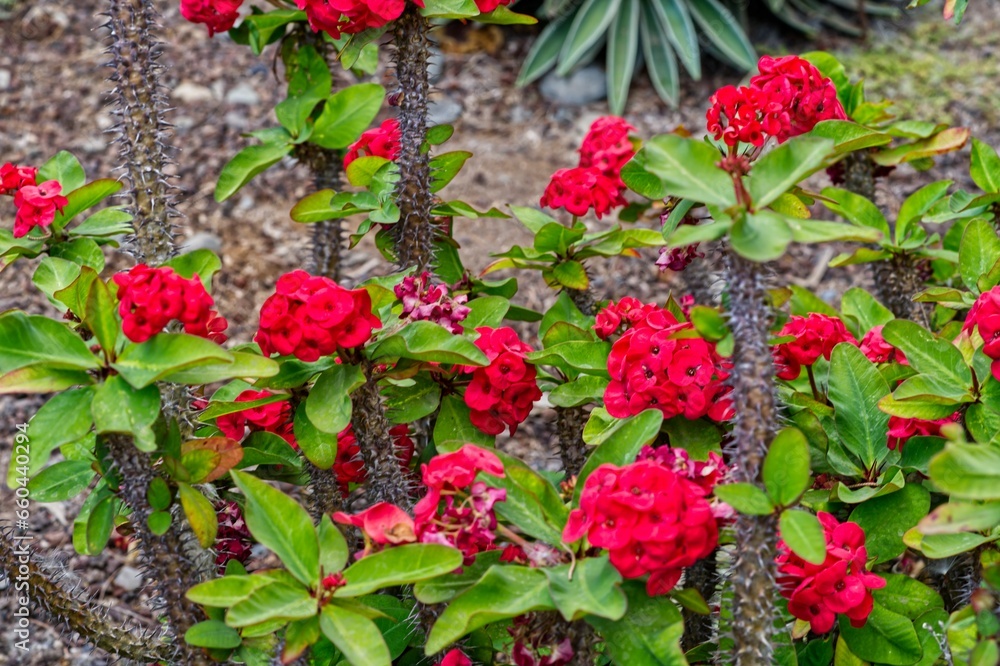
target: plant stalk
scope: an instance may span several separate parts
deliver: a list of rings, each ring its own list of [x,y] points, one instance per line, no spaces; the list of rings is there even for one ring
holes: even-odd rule
[[[391,425],[387,417],[382,397],[370,361],[364,360],[366,380],[352,395],[352,423],[364,463],[367,479],[365,484],[367,504],[371,505],[380,502],[389,502],[406,510],[412,507],[411,483],[407,478],[400,461],[395,441],[390,433]]]

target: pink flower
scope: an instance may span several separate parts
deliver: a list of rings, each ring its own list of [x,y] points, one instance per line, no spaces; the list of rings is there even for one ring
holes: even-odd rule
[[[464,330],[461,323],[471,311],[466,305],[467,295],[451,296],[446,285],[431,285],[432,274],[427,271],[418,276],[407,276],[394,288],[394,292],[403,304],[402,317],[420,321],[431,321],[440,325],[455,334],[461,334]]]
[[[373,546],[395,545],[416,542],[416,537],[413,519],[402,509],[395,505],[384,502],[380,502],[356,514],[349,514],[342,512],[336,512],[332,514],[333,521],[342,524],[348,524],[358,528],[362,531],[366,545],[364,551],[357,556],[362,557],[378,549]]]
[[[14,223],[13,234],[15,238],[23,237],[36,227],[48,227],[54,221],[57,211],[61,211],[68,203],[67,198],[61,195],[61,184],[55,180],[51,180],[35,185],[22,185],[14,194],[14,203],[17,210]]]
[[[34,167],[17,166],[11,163],[5,163],[0,168],[0,195],[12,195],[19,189],[26,186],[33,186],[37,184],[36,180],[38,169]]]
[[[865,335],[860,343],[859,347],[862,352],[868,359],[874,363],[896,362],[902,365],[909,365],[903,352],[889,344],[882,335],[883,326],[879,325],[874,327]]]

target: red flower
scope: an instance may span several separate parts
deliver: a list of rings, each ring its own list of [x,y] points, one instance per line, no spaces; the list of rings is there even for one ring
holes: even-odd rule
[[[677,584],[683,568],[710,554],[718,542],[718,527],[702,487],[677,474],[654,458],[648,458],[622,467],[603,463],[587,477],[581,495],[579,508],[572,511],[563,533],[564,542],[570,543],[587,536],[590,545],[608,549],[611,562],[625,578],[634,578],[649,574],[646,585],[649,595],[665,594]]]
[[[359,558],[377,550],[374,546],[393,545],[416,542],[413,519],[404,511],[395,505],[384,502],[380,502],[354,515],[341,512],[332,513],[332,518],[336,523],[353,525],[361,530],[365,539],[366,546],[363,552],[358,554]]]
[[[618,183],[594,167],[578,167],[570,169],[562,169],[555,172],[540,201],[541,206],[555,209],[564,208],[575,216],[584,216],[592,208],[599,219],[616,207],[627,205]]]
[[[805,317],[795,315],[778,333],[778,337],[794,336],[794,340],[776,345],[773,351],[779,379],[792,380],[799,376],[802,365],[811,366],[821,357],[829,360],[834,347],[843,341],[857,346],[858,343],[840,319],[817,313],[811,313]]]
[[[238,504],[232,501],[223,501],[215,504],[218,526],[217,534],[214,547],[217,554],[216,563],[219,568],[220,574],[225,571],[226,564],[231,560],[235,560],[245,565],[251,557],[253,541]]]
[[[608,178],[622,185],[620,181],[620,170],[635,154],[635,147],[629,139],[629,134],[637,130],[622,118],[614,116],[605,116],[594,121],[580,148],[580,167],[595,168]]]
[[[382,157],[391,161],[398,159],[401,148],[401,133],[398,122],[394,117],[384,121],[379,127],[365,131],[356,142],[349,147],[344,159],[344,170],[359,157],[374,156]]]
[[[223,332],[229,324],[210,307],[215,303],[196,274],[187,280],[168,267],[152,268],[140,263],[128,271],[116,274],[112,279],[118,287],[119,313],[123,320],[123,332],[133,342],[141,343],[160,332],[173,320],[179,320],[183,325],[186,333],[207,338],[221,344],[227,339]]]
[[[963,331],[972,332],[975,328],[984,343],[983,352],[992,359],[991,372],[996,379],[1000,382],[1000,285],[981,294],[971,308],[963,327]]]
[[[464,394],[464,401],[471,411],[471,423],[487,434],[497,435],[509,426],[512,436],[516,431],[517,426],[527,418],[534,402],[543,396],[535,381],[537,372],[535,366],[526,363],[525,355],[533,350],[530,346],[520,341],[513,329],[506,327],[496,329],[481,327],[476,330],[480,335],[475,344],[485,353],[490,362],[488,367],[464,367],[465,372],[472,372],[473,377]]]
[[[708,131],[718,140],[722,140],[729,146],[734,146],[741,142],[751,144],[758,147],[762,146],[769,136],[777,135],[787,123],[787,115],[778,100],[773,99],[750,87],[736,87],[729,85],[718,90],[710,99],[711,106],[706,115]]]
[[[210,37],[217,33],[225,32],[231,29],[239,15],[239,8],[244,0],[181,0],[180,11],[183,17],[190,22],[206,24]]]
[[[289,401],[279,401],[220,416],[216,420],[216,425],[225,436],[236,441],[241,441],[248,425],[252,431],[267,431],[285,438],[294,448],[298,448],[291,426],[292,420],[292,410]],[[274,394],[266,390],[258,391],[247,389],[236,397],[236,402],[250,402],[273,396]]]
[[[35,186],[38,168],[32,167],[17,166],[11,163],[5,163],[0,168],[0,195],[12,195],[19,189],[26,186]]]
[[[460,649],[456,648],[448,652],[439,664],[439,666],[472,666],[472,662]]]
[[[400,17],[406,7],[406,0],[295,0],[297,6],[305,11],[313,31],[325,31],[334,39],[339,39],[341,33],[354,34],[373,28],[379,28]],[[411,0],[419,7],[424,8],[424,0]]]
[[[911,438],[915,436],[941,436],[941,430],[942,426],[958,421],[961,414],[957,412],[946,418],[935,420],[927,420],[915,418],[907,418],[890,415],[887,444],[888,448],[894,450],[898,448],[901,451],[904,444]]]
[[[313,362],[342,348],[360,347],[371,338],[372,331],[381,327],[381,321],[373,314],[370,296],[365,289],[347,290],[328,278],[313,276],[302,270],[296,270],[282,276],[277,282],[276,293],[268,298],[261,308],[259,330],[254,339],[260,346],[263,354],[268,356],[276,352],[282,355],[293,355],[304,362]]]
[[[810,622],[812,631],[819,633],[829,632],[835,624],[837,614],[845,614],[855,628],[863,627],[873,606],[871,590],[885,587],[885,579],[866,571],[867,555],[864,532],[856,523],[841,523],[829,513],[820,512],[816,515],[824,529],[827,545],[827,557],[821,565],[812,564],[795,555],[783,540],[779,542],[779,554],[777,558],[781,594],[788,599],[789,612],[796,618]]]
[[[874,363],[896,362],[902,365],[909,365],[902,351],[895,348],[886,341],[882,334],[883,325],[879,325],[874,327],[865,335],[860,343],[859,347],[862,352],[868,359]]]
[[[846,114],[837,96],[837,90],[832,81],[821,74],[818,69],[806,60],[797,56],[774,57],[762,56],[758,62],[759,74],[751,78],[750,87],[762,92],[772,104],[779,104],[784,111],[782,115],[783,124],[779,132],[770,132],[781,143],[792,137],[809,132],[821,120],[846,119]]]
[[[67,198],[61,195],[61,184],[55,180],[50,180],[37,185],[22,185],[14,194],[14,201],[17,211],[14,223],[13,234],[15,238],[25,237],[34,227],[48,227],[54,221],[57,210],[61,211],[68,203]]]

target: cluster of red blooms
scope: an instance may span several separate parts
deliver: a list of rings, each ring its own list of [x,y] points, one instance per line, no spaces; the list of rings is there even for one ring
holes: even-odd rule
[[[468,443],[455,452],[437,456],[422,466],[422,479],[428,493],[414,507],[414,520],[404,510],[392,504],[380,502],[357,514],[333,513],[334,522],[353,525],[361,530],[365,540],[365,550],[357,555],[362,557],[386,546],[417,542],[442,544],[462,550],[466,564],[471,563],[477,553],[494,547],[496,520],[493,510],[494,503],[505,500],[505,490],[488,488],[485,483],[474,481],[480,471],[495,476],[505,476],[502,464],[497,455]]]
[[[972,307],[966,318],[963,328],[963,332],[970,333],[975,327],[984,342],[983,351],[985,355],[992,359],[991,372],[996,379],[1000,380],[1000,285],[981,294]]]
[[[123,320],[123,332],[132,342],[142,343],[159,333],[173,320],[181,321],[186,333],[207,338],[221,344],[227,339],[224,333],[228,325],[227,321],[212,309],[214,302],[197,275],[186,280],[169,267],[152,268],[144,264],[138,264],[128,271],[115,274],[112,278],[118,287],[119,313]]]
[[[248,528],[238,504],[232,501],[221,501],[216,506],[218,530],[214,547],[217,553],[216,560],[220,573],[224,572],[227,563],[231,560],[235,560],[244,565],[249,561],[253,542]]]
[[[348,290],[326,277],[312,276],[304,270],[295,270],[280,277],[276,285],[276,293],[268,298],[261,307],[259,330],[254,339],[258,344],[266,357],[276,352],[282,355],[292,355],[305,362],[313,362],[342,348],[358,347],[369,340],[373,330],[381,327],[381,321],[372,312],[371,298],[365,289]]]
[[[295,0],[297,7],[305,11],[311,27],[317,32],[324,31],[334,39],[339,39],[342,34],[356,34],[368,29],[379,28],[400,17],[405,9],[407,0]],[[417,7],[424,8],[424,0],[411,0]]]
[[[652,460],[670,469],[676,474],[691,481],[703,489],[706,496],[712,495],[715,486],[727,476],[729,470],[720,455],[710,451],[707,461],[693,461],[685,449],[666,446],[654,447],[644,446],[636,460]],[[716,519],[727,520],[734,516],[734,511],[730,506],[714,498],[711,502],[711,508]]]
[[[716,421],[727,421],[734,413],[729,389],[723,384],[728,375],[728,363],[717,353],[715,345],[697,337],[689,337],[694,328],[689,322],[679,322],[673,314],[665,309],[625,297],[617,305],[613,303],[598,315],[595,328],[599,337],[608,338],[624,321],[629,327],[612,346],[607,365],[611,380],[604,394],[605,408],[615,418],[625,418],[649,408],[659,409],[667,419],[681,414],[690,420],[706,416]]]
[[[508,327],[497,328],[481,327],[476,329],[480,336],[475,343],[486,355],[491,363],[485,367],[466,366],[462,370],[472,373],[472,379],[465,392],[464,401],[471,411],[471,423],[485,433],[493,435],[500,434],[509,426],[512,436],[516,431],[517,426],[527,418],[534,402],[543,396],[536,383],[537,368],[525,361],[525,355],[533,350],[530,346],[520,340],[514,330]]]
[[[711,106],[706,115],[708,131],[731,147],[741,142],[760,147],[772,136],[780,143],[792,137],[808,132],[821,120],[846,119],[846,114],[837,97],[836,86],[809,62],[796,56],[777,57],[763,56],[758,63],[760,74],[750,78],[749,86],[738,87],[727,86],[720,89],[710,98]]]
[[[961,415],[957,412],[951,416],[936,420],[928,420],[916,418],[907,418],[895,416],[890,416],[888,427],[888,448],[902,450],[903,445],[911,438],[915,436],[941,436],[941,427],[956,422]]]
[[[590,545],[608,549],[612,565],[627,579],[650,574],[645,587],[651,596],[669,592],[680,578],[682,569],[711,553],[718,541],[718,528],[703,487],[676,473],[653,457],[619,467],[609,464],[602,464],[587,477],[580,499],[580,507],[571,512],[563,534],[565,543],[572,543],[587,535]]]
[[[349,146],[344,159],[344,170],[357,159],[361,157],[377,156],[392,161],[398,158],[401,150],[401,132],[398,121],[394,117],[386,120],[378,127],[363,132],[357,141]]]
[[[271,403],[220,416],[216,420],[216,425],[225,436],[236,441],[241,441],[248,427],[252,431],[264,431],[273,433],[283,438],[294,448],[298,448],[293,429],[292,410],[290,403],[286,400]],[[270,397],[274,394],[266,390],[258,391],[248,388],[236,397],[235,402],[250,402]]]
[[[819,512],[817,516],[825,532],[827,555],[825,561],[819,565],[809,563],[793,553],[784,541],[779,541],[778,580],[782,595],[789,600],[788,609],[794,617],[809,622],[814,633],[827,633],[833,628],[837,614],[845,614],[853,627],[860,628],[864,625],[873,607],[871,590],[883,588],[887,583],[884,579],[866,570],[867,556],[864,531],[855,523],[847,522],[841,524],[831,513]]]
[[[359,446],[352,426],[350,425],[337,435],[337,453],[333,470],[342,494],[346,497],[351,483],[358,484],[362,483],[367,479],[367,475]],[[399,424],[392,427],[389,432],[394,441],[396,455],[402,468],[407,469],[412,460],[415,448],[415,444],[409,436],[409,426],[405,424]]]
[[[621,168],[635,155],[635,148],[629,139],[629,134],[636,129],[620,117],[608,116],[597,119],[592,125],[581,146],[579,164],[576,168],[558,170],[553,176],[540,201],[541,205],[550,208],[564,208],[576,217],[585,215],[592,208],[599,219],[614,208],[627,205],[623,195],[624,185],[620,177]]]
[[[204,24],[208,27],[210,37],[217,33],[225,32],[231,29],[239,16],[239,10],[244,0],[180,0],[180,13],[187,21]]]
[[[461,324],[471,311],[465,304],[467,300],[467,295],[451,296],[448,287],[443,284],[431,284],[432,274],[426,271],[418,276],[407,276],[394,289],[395,295],[401,300],[403,307],[402,317],[414,320],[430,321],[438,324],[455,334],[461,334],[464,330]]]
[[[36,227],[48,227],[54,221],[56,212],[62,210],[69,202],[61,193],[61,184],[54,179],[37,184],[37,168],[18,166],[11,163],[0,165],[0,195],[12,195],[17,210],[14,222],[13,233],[14,239],[23,237]]]
[[[456,648],[448,652],[441,661],[438,666],[472,666],[473,663],[460,649]]]
[[[882,334],[883,326],[879,325],[872,328],[861,340],[859,347],[862,352],[868,359],[874,363],[883,363],[894,362],[903,365],[908,365],[908,362],[903,352],[890,344],[886,341]]]
[[[778,337],[794,336],[794,340],[778,344],[772,350],[778,378],[785,380],[794,380],[799,376],[802,366],[812,366],[821,356],[829,361],[834,347],[842,341],[857,345],[858,343],[840,319],[817,313],[810,313],[806,316],[792,316],[778,334]]]

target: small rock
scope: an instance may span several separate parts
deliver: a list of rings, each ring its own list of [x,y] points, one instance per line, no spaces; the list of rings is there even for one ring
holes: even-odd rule
[[[226,125],[235,129],[245,129],[249,127],[250,123],[246,115],[235,111],[225,114],[223,119]]]
[[[449,124],[454,122],[461,116],[463,109],[462,105],[448,97],[444,96],[440,96],[431,100],[428,106],[428,124],[432,125]]]
[[[433,46],[429,48],[428,67],[429,84],[436,85],[442,78],[444,73],[445,59],[444,53],[439,49]]]
[[[554,71],[543,77],[540,87],[540,93],[548,100],[561,105],[577,106],[599,101],[606,98],[607,88],[605,73],[598,65],[590,65],[576,71],[565,77],[558,76]]]
[[[5,90],[10,88],[12,79],[12,75],[10,70],[6,69],[0,69],[0,90]]]
[[[212,90],[207,87],[187,81],[183,81],[171,92],[171,97],[178,101],[186,103],[193,103],[213,100],[214,96]]]
[[[260,96],[253,87],[248,83],[244,82],[239,84],[227,92],[225,97],[226,103],[242,105],[254,106],[260,103]]]
[[[207,232],[199,232],[192,235],[186,242],[183,247],[184,252],[189,252],[201,249],[206,249],[218,254],[222,248],[222,239],[213,233]]]
[[[126,591],[135,591],[141,586],[143,581],[142,574],[139,570],[133,567],[127,565],[122,567],[118,574],[114,580],[114,584]]]

